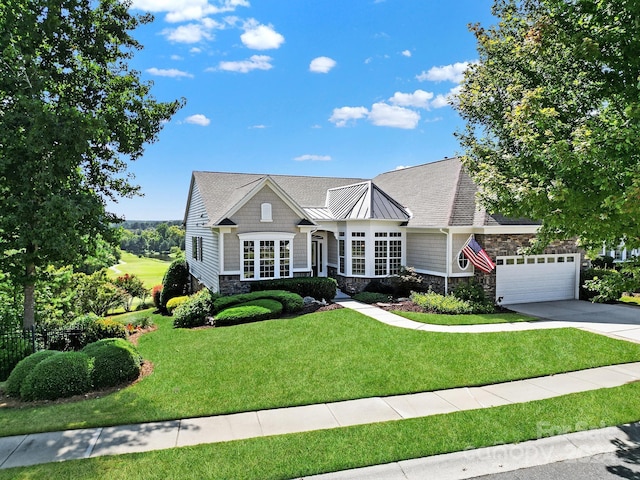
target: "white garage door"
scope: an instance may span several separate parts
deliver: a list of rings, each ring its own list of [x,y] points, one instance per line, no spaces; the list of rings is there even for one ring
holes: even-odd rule
[[[565,255],[542,255],[530,256],[496,257],[496,302],[502,305],[572,299],[577,298],[577,290],[579,273],[580,254],[567,254]]]

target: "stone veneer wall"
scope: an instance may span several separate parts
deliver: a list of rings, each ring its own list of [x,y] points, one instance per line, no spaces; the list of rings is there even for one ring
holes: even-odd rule
[[[251,290],[251,281],[240,281],[240,275],[221,275],[219,278],[219,283],[220,287],[219,293],[224,296],[229,295],[233,295],[243,293],[249,293]],[[306,277],[310,276],[310,272],[295,272],[293,277]]]

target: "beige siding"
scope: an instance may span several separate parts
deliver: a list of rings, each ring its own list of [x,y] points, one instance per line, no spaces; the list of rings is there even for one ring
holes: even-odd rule
[[[451,265],[451,274],[461,274],[465,273],[469,274],[473,274],[474,270],[472,265],[470,265],[464,270],[461,269],[458,262],[458,256],[462,248],[466,242],[469,237],[469,234],[453,234],[452,238]]]
[[[407,266],[413,267],[419,270],[425,271],[446,273],[446,248],[447,238],[445,234],[433,233],[407,233],[406,260]]]
[[[219,275],[220,271],[219,258],[219,241],[218,234],[213,232],[211,229],[204,226],[208,221],[202,198],[197,186],[194,184],[187,214],[185,246],[186,252],[186,259],[189,266],[190,273],[204,285],[212,291],[217,292],[219,288]],[[202,237],[203,261],[197,260],[192,257],[192,237]]]
[[[338,262],[338,258],[337,241],[332,232],[327,233],[327,263],[331,265],[337,266]]]
[[[302,218],[295,212],[269,187],[265,186],[262,190],[257,193],[239,210],[230,219],[239,226],[233,234],[225,235],[224,246],[225,271],[240,270],[240,242],[237,234],[256,232],[279,232],[294,233],[293,248],[293,269],[300,269],[309,268],[307,262],[308,234],[300,232],[298,225]],[[263,203],[270,203],[272,207],[272,222],[261,222],[261,207]]]

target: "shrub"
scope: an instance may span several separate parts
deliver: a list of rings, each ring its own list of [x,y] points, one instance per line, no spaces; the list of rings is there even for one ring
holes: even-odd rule
[[[329,301],[336,297],[337,283],[334,278],[322,277],[296,277],[294,278],[279,279],[260,281],[251,283],[251,292],[270,290],[284,290],[298,295],[302,297],[310,296],[318,300],[324,299]]]
[[[443,314],[467,314],[472,313],[472,307],[469,301],[461,300],[450,294],[445,296],[431,291],[424,293],[420,293],[414,292],[411,296],[412,301],[424,309],[431,312]]]
[[[218,299],[220,295],[211,293],[208,289],[202,289],[201,291],[189,297],[187,301],[178,306],[173,312],[173,324],[175,328],[190,328],[204,325],[207,317],[211,315],[213,311],[214,300]]]
[[[629,280],[626,275],[614,270],[599,270],[593,274],[592,278],[584,281],[584,287],[590,294],[590,301],[600,303],[614,302],[620,299],[624,292],[629,291]]]
[[[167,302],[166,307],[167,311],[171,314],[177,307],[189,300],[189,296],[184,296],[174,297]]]
[[[405,267],[403,266],[397,274],[388,277],[389,282],[392,286],[394,290],[394,294],[397,296],[408,296],[414,291],[418,292],[426,290],[422,277],[417,273],[413,267]]]
[[[166,309],[166,304],[171,298],[186,295],[189,289],[189,273],[188,266],[185,260],[176,260],[171,263],[163,279],[163,287],[160,296],[160,309],[162,310]]]
[[[603,269],[614,269],[614,257],[607,255],[602,255],[604,256],[599,256],[593,259],[591,263],[594,268]]]
[[[379,293],[364,291],[357,294],[352,297],[353,299],[363,303],[371,304],[380,302],[382,303],[391,301],[390,295]]]
[[[89,326],[85,333],[83,345],[85,345],[106,338],[127,338],[127,331],[126,326],[112,319],[98,319]]]
[[[484,288],[479,283],[472,281],[458,284],[452,293],[458,299],[471,303],[472,313],[491,313],[495,312],[495,307],[494,302],[486,298],[486,294]]]
[[[123,305],[125,311],[130,312],[134,298],[138,297],[141,301],[143,305],[149,292],[144,286],[142,280],[135,275],[127,274],[117,277],[113,283],[125,293]]]
[[[10,396],[15,397],[20,396],[20,390],[26,378],[39,363],[53,355],[59,354],[60,352],[52,350],[43,350],[32,354],[18,362],[11,372],[5,385],[5,393]]]
[[[215,321],[217,326],[226,326],[250,322],[260,321],[279,317],[282,312],[283,305],[277,301],[270,299],[258,299],[235,306],[224,310],[215,316]]]
[[[162,285],[160,284],[161,285],[157,285],[152,288],[152,297],[153,303],[156,309],[160,311],[161,307],[160,298],[162,290]]]
[[[301,310],[304,305],[303,298],[297,294],[280,290],[266,290],[264,291],[258,291],[246,294],[241,294],[229,296],[221,297],[215,300],[213,304],[213,312],[220,312],[228,308],[244,303],[264,298],[272,299],[280,302],[283,306],[284,313],[293,313]]]
[[[101,340],[88,345],[81,351],[94,360],[94,367],[92,373],[92,381],[94,388],[105,388],[132,381],[136,379],[139,375],[141,370],[142,358],[135,347],[129,342],[120,338],[110,338]]]
[[[114,285],[107,276],[106,270],[101,270],[91,275],[75,274],[74,277],[77,286],[75,300],[79,311],[85,313],[93,313],[100,317],[105,315],[112,309],[122,305],[126,298],[126,294],[119,288]]]
[[[380,294],[393,295],[394,291],[394,287],[387,283],[385,283],[378,279],[374,279],[367,284],[364,289],[365,292],[380,293]]]
[[[51,356],[38,363],[24,381],[20,390],[20,394],[23,399],[28,401],[37,400],[53,400],[85,393],[91,390],[92,384],[93,359],[82,352],[62,352]]]

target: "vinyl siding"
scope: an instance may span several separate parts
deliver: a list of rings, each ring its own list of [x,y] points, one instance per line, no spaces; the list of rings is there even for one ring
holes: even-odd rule
[[[327,235],[327,264],[337,266],[338,264],[338,244],[336,238],[330,231]]]
[[[469,266],[464,270],[461,269],[458,262],[458,256],[462,248],[466,242],[469,237],[469,234],[453,234],[452,238],[451,265],[451,274],[467,274],[472,275],[474,271],[473,265],[469,264]]]
[[[225,235],[225,270],[240,270],[240,246],[237,234],[256,232],[286,232],[295,233],[293,244],[293,269],[299,269],[310,268],[307,264],[307,246],[309,241],[307,233],[301,233],[297,224],[303,219],[298,215],[270,188],[266,186],[257,193],[230,218],[238,227],[234,234]],[[272,222],[261,222],[261,207],[262,203],[270,203],[272,207]]]
[[[431,233],[407,233],[406,250],[407,266],[413,267],[417,270],[446,273],[446,240],[447,238],[445,234]]]
[[[220,271],[219,258],[219,239],[218,234],[213,232],[210,228],[204,226],[208,221],[203,201],[197,186],[194,184],[191,194],[191,199],[186,217],[186,234],[185,243],[186,259],[189,266],[190,273],[204,285],[212,291],[217,292],[219,288],[219,275]],[[202,249],[203,253],[202,257],[202,261],[192,258],[192,238],[195,237],[202,237]]]

